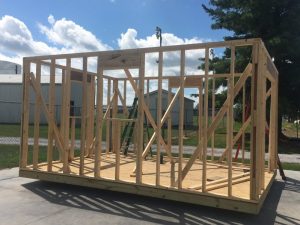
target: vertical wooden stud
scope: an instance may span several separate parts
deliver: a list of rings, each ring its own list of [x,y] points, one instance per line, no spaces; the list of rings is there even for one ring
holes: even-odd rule
[[[89,75],[90,77],[90,81],[88,85],[89,89],[88,87],[87,102],[88,106],[87,107],[87,117],[88,115],[87,122],[86,142],[87,143],[86,154],[88,154],[89,157],[93,157],[92,156],[94,150],[93,146],[94,134],[94,122],[95,98],[95,76],[93,75]]]
[[[156,160],[156,186],[159,186],[160,184],[160,163],[161,145],[160,141],[161,133],[161,127],[162,107],[162,71],[163,59],[163,55],[162,51],[159,51],[159,56],[158,75],[158,88],[157,107],[157,127],[156,131],[157,135],[157,141]]]
[[[115,97],[113,99],[112,118],[117,118],[118,108],[118,81],[119,80],[115,79],[113,81],[113,94]],[[116,135],[112,135],[112,143],[113,151],[115,154],[117,150],[116,147],[117,139]],[[112,126],[112,130],[113,134],[116,134],[116,127],[114,126]]]
[[[278,168],[277,167],[277,163],[278,149],[278,122],[277,124],[278,118],[278,72],[276,75],[276,79],[274,83],[274,109],[274,122],[275,120],[274,126],[275,130],[274,145],[274,169]]]
[[[213,76],[212,81],[212,104],[211,117],[211,121],[213,121],[215,117],[215,79]],[[211,160],[214,161],[214,153],[215,137],[215,131],[213,131],[211,137]]]
[[[147,79],[147,91],[146,95],[147,99],[147,105],[150,107],[149,103],[150,105],[150,98],[149,94],[150,90],[150,81],[151,80]]]
[[[227,113],[227,139],[226,137],[227,153],[228,173],[228,197],[232,196],[232,159],[233,139],[233,125],[234,121],[233,116],[234,93],[234,83],[235,63],[235,48],[233,45],[231,48],[231,56],[230,71],[230,75],[228,79],[228,89],[227,94],[228,98]]]
[[[66,75],[65,70],[62,70],[62,74],[61,93],[61,99],[60,116],[60,122],[59,120],[60,125],[59,130],[60,128],[60,132],[64,140],[65,130],[65,122],[66,106],[65,108],[66,102],[66,93],[65,89],[66,87],[66,83],[65,79]]]
[[[175,160],[171,160],[170,163],[171,168],[170,171],[170,185],[171,187],[175,187],[176,183],[175,182]]]
[[[257,129],[258,124],[257,119],[257,97],[258,99],[257,93],[258,81],[257,83],[258,73],[258,44],[254,44],[252,48],[252,67],[253,67],[252,71],[251,86],[251,118],[252,122],[251,127],[251,139],[250,144],[251,142],[250,151],[250,199],[254,200],[258,200],[259,196],[258,187],[259,178],[258,180],[259,174],[259,164],[257,158],[258,152],[258,148],[256,140],[258,127]]]
[[[68,162],[68,154],[66,150],[67,150],[68,146],[68,140],[66,140],[66,115],[67,117],[66,112],[67,94],[66,75],[66,71],[64,70],[62,70],[62,75],[61,94],[61,106],[60,129],[60,133],[62,137],[64,144],[61,157],[61,161],[63,162],[63,172],[65,173],[67,172],[66,167],[67,169],[66,165]]]
[[[82,177],[84,174],[84,161],[86,149],[86,131],[87,111],[87,57],[83,57],[83,65],[82,84],[82,101],[81,120],[81,126],[80,151],[80,164],[79,173]]]
[[[167,143],[170,153],[172,150],[172,112],[170,112],[167,119]],[[170,105],[172,98],[172,88],[170,86],[170,82],[168,85],[168,105]]]
[[[271,82],[271,95],[270,114],[269,135],[269,148],[268,153],[269,151],[268,166],[268,170],[269,172],[273,172],[276,168],[275,159],[276,155],[275,154],[275,138],[276,132],[275,125],[277,121],[275,119],[276,104],[276,91],[275,82]]]
[[[30,62],[23,59],[23,64],[24,68],[23,73],[23,96],[22,113],[22,117],[21,136],[22,134],[21,142],[20,167],[22,168],[26,168],[27,164],[28,146],[28,136],[29,116],[29,98],[30,78]]]
[[[261,126],[259,130],[260,135],[259,136],[259,147],[260,145],[259,150],[260,155],[259,157],[260,161],[259,163],[260,173],[259,192],[264,189],[264,185],[265,181],[264,179],[265,175],[264,171],[265,171],[265,145],[266,129],[266,74],[265,76],[266,70],[266,55],[263,49],[261,42],[259,45],[259,51],[258,80],[258,91],[260,91],[258,94],[259,98],[258,99],[258,113],[257,113],[260,125]]]
[[[243,86],[242,101],[242,123],[244,123],[246,119],[245,110],[246,104],[245,100],[246,96],[246,91],[245,87],[246,89],[245,83]],[[242,136],[242,163],[244,163],[245,155],[245,132],[243,129]]]
[[[71,142],[70,151],[70,155],[69,157],[71,161],[74,159],[74,155],[75,141],[75,132],[76,118],[77,117],[73,116],[71,118]]]
[[[70,110],[71,80],[71,59],[67,57],[66,62],[66,70],[63,71],[63,74],[65,81],[62,85],[64,86],[63,90],[65,91],[63,93],[64,97],[63,106],[62,106],[64,110],[63,111],[64,116],[63,117],[63,121],[61,121],[61,124],[63,124],[63,141],[64,145],[63,154],[63,172],[65,173],[69,173],[69,167],[68,162],[70,158],[71,160],[71,154],[69,157],[69,137],[70,117]]]
[[[50,79],[49,94],[48,98],[49,106],[49,111],[50,119],[48,123],[48,140],[47,159],[48,166],[47,168],[48,172],[51,172],[52,171],[53,151],[54,127],[53,129],[55,110],[55,59],[51,59],[50,72]]]
[[[203,139],[202,146],[202,188],[202,192],[206,192],[206,181],[207,173],[206,169],[207,147],[208,138],[207,138],[208,118],[208,87],[209,59],[209,48],[205,48],[205,82],[204,109],[204,116],[202,136],[202,141]]]
[[[127,81],[125,78],[124,83],[124,88],[123,92],[124,104],[126,108],[127,106]],[[127,114],[126,117],[128,117],[128,113]],[[128,112],[128,109],[127,111],[125,112]]]
[[[180,63],[180,89],[181,87],[179,98],[179,106],[180,104],[179,111],[179,117],[178,136],[179,153],[178,158],[178,189],[181,189],[182,187],[182,174],[183,154],[183,138],[184,132],[183,134],[184,118],[184,87],[185,59],[185,51],[183,50],[181,50]]]
[[[97,101],[96,128],[96,132],[95,157],[95,161],[94,176],[96,177],[100,177],[101,156],[102,152],[102,134],[103,114],[103,69],[100,64],[100,57],[98,57],[97,72]]]
[[[107,156],[110,150],[110,122],[112,122],[108,119],[106,121],[106,154]],[[111,92],[111,80],[109,79],[107,79],[108,84],[107,85],[107,107],[111,107],[109,106],[110,104]],[[109,118],[111,117],[111,112],[110,108],[107,108],[108,112],[108,114],[107,118]]]
[[[120,174],[120,137],[120,131],[121,121],[117,120],[119,119],[115,119],[113,120],[114,126],[112,127],[115,127],[115,131],[114,136],[116,137],[115,142],[115,164],[116,162],[115,169],[115,180],[119,180]]]
[[[36,99],[34,117],[34,136],[33,155],[33,169],[38,169],[38,164],[39,146],[39,137],[40,133],[39,126],[40,122],[41,106],[41,99],[39,95],[36,95]],[[39,61],[36,65],[36,82],[39,83],[40,83],[41,77],[41,65]]]
[[[141,59],[139,71],[139,77],[138,94],[138,98],[139,102],[138,106],[137,125],[138,134],[137,132],[137,149],[136,170],[136,183],[141,185],[142,181],[142,165],[143,161],[142,157],[143,149],[143,133],[144,127],[143,129],[144,123],[144,112],[143,108],[144,102],[144,85],[145,65],[145,54],[141,54]]]
[[[198,147],[200,148],[199,159],[202,160],[203,152],[203,139],[202,141],[203,133],[203,79],[200,79],[200,83],[198,88],[199,96],[198,113]]]

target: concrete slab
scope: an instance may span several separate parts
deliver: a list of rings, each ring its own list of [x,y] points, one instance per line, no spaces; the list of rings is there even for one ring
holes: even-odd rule
[[[53,224],[87,224],[91,225],[96,224],[190,224],[289,224],[300,224],[300,172],[290,171],[285,171],[288,178],[287,182],[284,182],[278,177],[271,189],[260,214],[256,216],[212,208],[199,206],[164,200],[113,192],[68,185],[39,181],[18,177],[18,168],[0,170],[0,225],[15,224],[26,224],[31,225],[44,224],[48,225]]]

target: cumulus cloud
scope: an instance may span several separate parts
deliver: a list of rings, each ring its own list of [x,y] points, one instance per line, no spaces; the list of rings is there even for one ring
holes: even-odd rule
[[[38,23],[39,31],[47,38],[48,42],[39,41],[34,38],[31,32],[24,22],[12,16],[6,15],[0,18],[0,59],[22,64],[22,57],[26,56],[43,55],[77,52],[110,50],[112,47],[104,43],[91,32],[87,30],[73,21],[65,18],[57,19],[52,15],[48,15],[48,24],[44,24]],[[143,38],[138,38],[138,33],[135,29],[129,28],[125,33],[121,33],[120,37],[117,41],[119,49],[152,47],[159,46],[159,41],[154,34]],[[180,70],[179,65],[180,56],[179,52],[164,53],[164,75],[178,75]],[[195,51],[186,51],[186,74],[198,74],[202,72],[198,70],[199,61],[198,59],[204,55],[203,49]],[[162,33],[162,46],[196,43],[204,41],[198,38],[181,38],[171,33]],[[152,76],[158,74],[158,53],[153,54],[147,54],[146,59],[146,75]],[[150,87],[155,89],[155,84]],[[163,84],[165,89],[166,83]]]
[[[159,40],[157,39],[155,34],[154,34],[143,39],[139,39],[137,38],[137,34],[138,34],[136,30],[132,28],[129,28],[125,33],[121,33],[121,38],[118,39],[118,44],[121,49],[134,48],[151,47],[155,47],[159,46]],[[199,43],[203,42],[203,40],[196,37],[190,39],[177,37],[177,36],[171,33],[162,33],[162,45],[164,46],[173,45],[190,44],[195,43]]]
[[[51,13],[48,17],[48,21],[50,25],[51,23],[51,25],[55,23],[55,20],[53,15]]]
[[[159,40],[157,39],[155,34],[148,36],[144,38],[138,38],[138,33],[135,29],[129,28],[126,32],[121,34],[121,36],[118,40],[119,49],[142,48],[151,47],[155,47],[159,46]],[[190,74],[198,74],[201,72],[198,68],[200,63],[199,58],[204,57],[204,50],[192,50],[186,52],[186,69],[185,73]],[[180,56],[180,52],[169,52],[164,54],[164,73],[171,75],[179,75]],[[203,42],[203,40],[196,37],[188,39],[189,38],[181,38],[171,33],[162,33],[162,46],[177,45],[199,43]],[[146,73],[151,76],[156,75],[158,69],[157,64],[158,54],[151,54],[146,54]]]
[[[3,59],[14,62],[21,63],[21,58],[25,56],[32,55],[53,54],[59,51],[57,48],[48,46],[46,43],[34,40],[30,31],[24,23],[18,19],[11,16],[5,15],[0,20],[0,50],[1,48],[0,55],[1,59]]]
[[[0,18],[0,59],[20,63],[22,62],[22,57],[26,56],[43,55],[67,53],[82,51],[98,51],[112,49],[110,46],[105,44],[89,31],[70,20],[63,18],[56,21],[52,14],[48,16],[49,27],[42,24],[38,24],[41,33],[45,35],[49,39],[52,44],[40,41],[34,39],[31,32],[24,22],[12,16],[6,15]]]
[[[59,20],[55,20],[55,19],[51,14],[48,18],[48,20],[50,27],[44,26],[46,25],[39,24],[40,31],[47,36],[47,37],[53,44],[66,47],[70,50],[75,49],[78,51],[98,51],[111,49],[111,47],[105,44],[100,40],[96,38],[96,36],[89,31],[85,29],[81,26],[70,20],[63,18]]]

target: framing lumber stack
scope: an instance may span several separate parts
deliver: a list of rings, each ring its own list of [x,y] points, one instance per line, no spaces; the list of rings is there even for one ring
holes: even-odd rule
[[[45,180],[138,194],[251,213],[258,213],[270,188],[276,174],[277,136],[277,99],[278,73],[261,39],[242,40],[123,50],[27,57],[23,59],[24,72],[23,77],[23,102],[20,165],[20,176]],[[197,88],[199,93],[198,118],[198,144],[189,157],[184,158],[184,91],[188,88]],[[231,52],[229,74],[216,74],[209,70],[210,50],[215,48],[228,48]],[[79,81],[82,86],[82,106],[80,117],[70,115],[70,96],[73,72],[81,75]],[[187,74],[186,69],[188,51],[204,51],[204,74],[194,75]],[[216,131],[222,119],[226,119],[226,146],[222,157],[218,161],[214,153],[214,143]],[[40,117],[42,113],[48,122],[47,162],[39,162]],[[135,122],[133,150],[124,156],[121,151],[121,133],[128,122]],[[215,111],[215,79],[227,79],[227,99],[219,110]],[[236,48],[251,47],[251,60],[241,73],[236,73]],[[180,102],[178,133],[178,150],[176,153],[172,144],[172,126],[171,113],[176,101]],[[179,57],[179,72],[176,77],[164,73],[164,58],[169,52]],[[238,131],[234,133],[234,104],[238,95],[242,95],[243,115],[242,124]],[[158,91],[156,120],[149,110],[149,90],[150,82],[157,82]],[[146,76],[146,54],[157,54],[157,76]],[[62,88],[61,122],[55,121],[55,88],[59,82]],[[127,105],[131,104],[129,91],[138,98],[138,107],[137,118],[127,120],[128,110]],[[33,135],[34,141],[32,161],[29,161],[29,113],[34,113]],[[43,96],[41,88],[41,77],[46,69],[50,72],[48,97]],[[234,146],[242,139],[242,163],[233,162]],[[168,109],[162,112],[162,91],[163,83],[168,85]],[[250,161],[244,160],[246,131],[250,134]],[[75,121],[80,121],[80,148],[75,150]],[[153,128],[153,134],[146,143],[143,132],[146,124]],[[251,102],[251,111],[249,117],[245,119],[246,91]],[[29,98],[32,93],[35,97],[34,110],[30,109]],[[156,149],[155,157],[145,160],[151,148]],[[209,82],[212,78],[212,103],[209,104]],[[167,136],[162,138],[162,128],[165,123],[167,127]],[[124,115],[118,114],[118,106],[121,102]],[[112,70],[122,71],[122,76],[115,76]],[[54,161],[53,154],[57,150],[60,158]],[[165,154],[165,164],[161,164],[161,153]],[[268,136],[266,140],[266,122],[269,126]],[[81,60],[80,66],[72,64],[77,60]],[[213,106],[212,112],[209,116],[209,105]],[[90,69],[92,63],[95,67],[94,72]],[[266,152],[269,154],[265,166]],[[246,90],[248,83],[252,87]],[[172,89],[176,89],[175,93],[171,94]],[[207,152],[211,148],[211,155]]]

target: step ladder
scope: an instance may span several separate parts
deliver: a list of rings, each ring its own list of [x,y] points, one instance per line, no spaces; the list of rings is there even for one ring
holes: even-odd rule
[[[121,140],[121,149],[123,149],[123,154],[126,156],[128,152],[129,147],[132,142],[133,137],[133,133],[135,125],[135,121],[134,120],[127,123],[122,133]],[[131,108],[128,117],[128,119],[135,119],[137,118],[138,108],[138,99],[139,98],[135,97]],[[146,127],[147,131],[146,133],[148,137],[148,141],[150,137],[150,132],[148,128],[148,119],[147,121],[146,116],[145,114]],[[150,148],[150,153],[152,157],[152,151]]]

